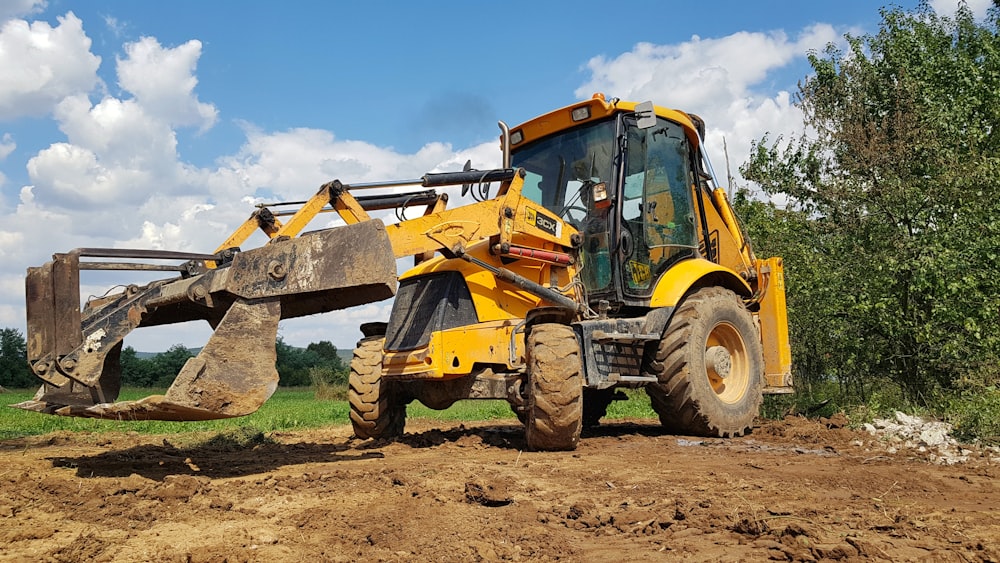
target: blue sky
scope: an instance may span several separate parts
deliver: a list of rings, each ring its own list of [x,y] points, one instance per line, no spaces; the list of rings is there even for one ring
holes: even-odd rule
[[[790,102],[797,81],[807,73],[806,52],[843,39],[843,34],[876,31],[881,3],[856,0],[824,1],[576,2],[313,2],[0,0],[0,221],[0,325],[24,329],[23,269],[76,246],[106,246],[211,251],[264,197],[303,199],[325,180],[368,181],[418,177],[428,171],[456,170],[469,158],[481,169],[498,163],[496,120],[513,124],[596,93],[690,110],[706,118],[717,171],[722,168],[721,142],[726,140],[734,167],[744,160],[750,142],[766,134],[792,134],[801,129],[801,116]],[[282,324],[283,338],[296,346],[323,339],[350,349],[358,337],[357,323],[386,318],[388,302]],[[177,342],[193,346],[204,344],[207,327],[138,331],[127,343],[141,350],[159,351]],[[940,12],[953,11],[958,0],[937,0],[930,4]],[[989,0],[974,0],[969,7],[982,16]],[[896,2],[906,9],[917,5],[913,0]],[[84,292],[103,292],[96,283]]]

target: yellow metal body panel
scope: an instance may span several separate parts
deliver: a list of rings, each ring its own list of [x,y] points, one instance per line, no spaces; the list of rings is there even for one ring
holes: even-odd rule
[[[308,200],[279,230],[276,236],[281,236],[294,237],[299,235],[302,231],[322,210],[330,201],[330,184],[324,184],[317,193]],[[353,219],[349,213],[341,213],[342,218],[349,224],[361,222]],[[367,213],[362,219],[368,219]]]
[[[269,238],[273,238],[282,227],[282,223],[275,217],[272,225],[262,225],[256,213],[250,217],[228,238],[216,248],[215,253],[231,248],[240,246],[252,235],[259,229],[264,231]]]
[[[512,134],[520,132],[524,139],[518,145],[527,143],[550,134],[573,127],[585,122],[606,117],[616,112],[628,112],[635,111],[636,103],[613,99],[608,102],[602,94],[595,94],[591,99],[558,109],[534,118],[518,126],[511,129]],[[700,139],[697,130],[688,114],[681,111],[654,105],[655,114],[675,122],[683,126],[689,141],[696,147],[700,145]],[[589,107],[591,116],[585,120],[577,121],[572,120],[572,113],[575,109]]]
[[[544,304],[543,300],[532,293],[519,289],[512,285],[498,280],[493,274],[475,265],[460,259],[446,259],[440,255],[411,269],[401,276],[401,281],[412,277],[446,271],[458,271],[465,280],[471,295],[480,322],[516,319],[523,319],[530,310]],[[559,281],[571,279],[573,272],[565,268],[527,259],[522,259],[506,265],[489,252],[489,241],[483,240],[467,249],[468,254],[494,266],[507,268],[530,280],[543,285],[559,285]]]
[[[731,211],[723,193],[721,203],[711,194],[703,192],[705,203],[704,208],[707,221],[707,228],[710,238],[707,244],[711,246],[717,263],[730,270],[749,278],[755,265],[749,259],[742,236],[734,219],[728,223],[724,218],[725,213],[732,219]],[[700,215],[697,220],[699,234],[704,232]]]
[[[712,193],[712,199],[715,207],[738,249],[743,264],[747,266],[754,264],[756,261],[749,243],[745,238],[733,211],[732,207],[728,200],[725,190],[718,188]]]
[[[772,392],[790,392],[793,383],[791,372],[791,357],[788,328],[785,288],[782,258],[773,257],[766,260],[758,261],[759,284],[763,291],[760,300],[760,306],[758,314],[764,353],[766,387]]]
[[[733,271],[718,264],[699,258],[695,258],[679,262],[662,275],[655,285],[650,303],[650,307],[674,307],[696,282],[707,276],[715,274],[727,282],[725,286],[746,297],[752,294],[752,288]]]
[[[398,379],[451,379],[468,375],[478,366],[502,366],[506,370],[515,370],[523,361],[524,352],[521,338],[514,338],[515,350],[512,358],[510,347],[512,335],[520,323],[520,318],[482,322],[474,325],[440,331],[432,333],[429,344],[421,349],[398,352],[385,352],[383,358],[383,375]]]
[[[576,231],[551,217],[551,213],[522,195],[523,178],[515,177],[510,183],[502,185],[497,197],[481,202],[422,216],[386,227],[397,257],[422,254],[437,249],[453,249],[458,245],[464,248],[478,241],[497,236],[497,243],[511,243],[516,236],[523,236],[535,241],[534,247],[540,248],[545,244],[557,244],[563,247],[570,247],[570,235]],[[537,219],[539,215],[550,218],[555,224],[555,228],[548,232],[538,226]]]

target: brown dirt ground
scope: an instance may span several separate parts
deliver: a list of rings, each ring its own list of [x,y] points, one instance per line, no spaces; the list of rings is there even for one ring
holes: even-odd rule
[[[205,441],[185,446],[190,437],[64,433],[0,442],[0,561],[496,561],[756,561],[1000,561],[1000,492],[997,463],[981,456],[957,466],[934,466],[912,450],[890,455],[873,437],[829,423],[792,418],[763,424],[747,437],[729,440],[685,438],[663,434],[651,421],[616,422],[587,433],[576,452],[524,453],[521,429],[513,423],[446,423],[410,420],[405,438],[395,442],[355,440],[348,426]]]

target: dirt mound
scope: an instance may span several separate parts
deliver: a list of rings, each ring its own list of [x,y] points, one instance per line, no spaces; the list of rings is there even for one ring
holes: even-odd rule
[[[891,449],[879,436],[850,430],[840,418],[817,421],[794,418],[764,424],[742,439],[708,439],[666,435],[650,420],[620,422],[587,431],[575,452],[526,452],[521,428],[511,423],[446,424],[409,420],[409,433],[396,442],[352,439],[349,426],[265,435],[249,432],[198,440],[130,434],[98,435],[64,433],[0,443],[0,555],[2,561],[341,561],[582,561],[743,560],[848,561],[1000,560],[1000,497],[996,463],[987,456],[969,455],[963,464],[938,465],[908,449]]]

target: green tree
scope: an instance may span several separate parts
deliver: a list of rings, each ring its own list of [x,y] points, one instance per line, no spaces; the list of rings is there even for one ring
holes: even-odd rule
[[[323,340],[315,343],[310,343],[305,350],[315,353],[320,360],[320,364],[314,367],[322,369],[329,377],[328,383],[347,383],[349,370],[338,353],[338,350],[331,342]]]
[[[316,352],[292,346],[288,344],[279,336],[276,342],[276,348],[277,356],[276,367],[279,374],[279,384],[283,386],[308,386],[311,382],[309,374],[309,369],[321,363],[320,357]]]
[[[324,362],[329,364],[332,366],[342,366],[342,362],[338,354],[338,350],[331,342],[323,340],[318,342],[310,343],[305,350],[313,352]]]
[[[842,396],[863,395],[863,383],[853,373],[850,350],[856,335],[855,328],[844,315],[843,295],[851,293],[843,278],[834,275],[840,264],[836,247],[837,240],[828,233],[823,221],[811,218],[809,214],[800,210],[779,208],[773,204],[751,198],[746,191],[740,191],[734,199],[734,205],[759,253],[781,255],[785,264],[787,301],[797,401],[806,406],[828,398],[829,385],[837,385]]]
[[[1000,43],[996,10],[980,25],[963,3],[954,18],[938,16],[925,1],[914,10],[884,9],[879,31],[875,35],[848,36],[846,52],[832,46],[808,57],[814,73],[802,81],[796,102],[804,113],[808,134],[785,143],[761,138],[741,171],[769,194],[789,201],[772,233],[751,231],[752,236],[779,242],[767,250],[787,253],[791,321],[798,369],[807,380],[831,375],[863,396],[884,377],[898,384],[912,400],[923,402],[933,391],[953,389],[972,379],[982,385],[996,384],[1000,361],[1000,279],[995,274],[1000,245],[1000,124]],[[775,218],[776,210],[760,204],[757,211]],[[762,221],[754,219],[747,222],[760,231]]]
[[[120,360],[122,372],[122,385],[141,387],[148,387],[156,385],[163,374],[158,373],[156,362],[152,359],[139,357],[132,346],[127,346],[121,351]]]
[[[168,387],[176,377],[188,359],[192,358],[195,354],[190,350],[181,344],[175,344],[165,352],[158,354],[150,359],[153,365],[150,377],[150,382],[157,387]]]
[[[308,386],[314,383],[313,378],[319,376],[326,383],[346,383],[348,370],[337,353],[336,347],[328,341],[323,341],[311,343],[305,348],[294,347],[284,342],[283,338],[279,337],[276,343],[277,360],[276,367],[279,374],[279,384],[283,386]]]
[[[12,388],[28,388],[38,385],[39,381],[34,377],[27,363],[26,341],[23,335],[19,330],[12,328],[0,329],[0,386]]]

